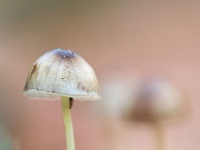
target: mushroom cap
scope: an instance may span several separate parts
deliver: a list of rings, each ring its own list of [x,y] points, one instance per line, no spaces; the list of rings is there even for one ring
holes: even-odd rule
[[[126,105],[123,114],[122,114],[125,119],[137,121],[142,122],[147,122],[164,121],[171,120],[181,116],[185,116],[187,113],[188,107],[187,98],[188,98],[182,89],[177,86],[174,85],[170,82],[166,80],[158,78],[147,78],[149,79],[145,79],[138,84],[136,89],[134,92],[134,96],[130,103]]]
[[[82,57],[75,53],[69,50],[55,49],[47,52],[43,55],[34,63],[29,72],[24,89],[24,93],[27,97],[32,98],[54,98],[62,96],[77,98],[80,100],[95,100],[100,99],[99,87],[97,79],[95,74],[92,68]]]

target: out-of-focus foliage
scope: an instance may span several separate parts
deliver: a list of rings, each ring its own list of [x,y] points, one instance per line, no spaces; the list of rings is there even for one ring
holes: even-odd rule
[[[12,138],[8,132],[0,125],[0,150],[14,150],[13,142]]]

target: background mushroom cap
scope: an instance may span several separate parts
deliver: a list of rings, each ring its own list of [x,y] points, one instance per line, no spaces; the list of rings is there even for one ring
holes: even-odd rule
[[[138,83],[137,87],[135,88],[134,95],[131,101],[126,105],[124,105],[124,110],[122,115],[124,119],[144,122],[165,121],[170,119],[171,120],[186,115],[189,107],[188,106],[186,93],[184,93],[183,89],[177,86],[176,86],[167,80],[166,80],[159,78],[154,78],[149,77],[151,78],[144,79]]]
[[[97,79],[95,74],[92,68],[82,57],[75,53],[69,50],[56,49],[51,51],[47,52],[38,59],[33,65],[29,72],[24,89],[24,93],[27,97],[32,98],[53,98],[62,96],[66,96],[76,98],[83,100],[95,100],[100,98],[99,88]]]

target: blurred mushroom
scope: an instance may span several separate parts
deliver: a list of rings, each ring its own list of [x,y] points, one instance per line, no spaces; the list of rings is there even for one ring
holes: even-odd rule
[[[136,83],[137,79],[132,77],[137,75],[133,74],[133,75],[128,74],[124,74],[121,70],[113,73],[104,78],[104,79],[101,83],[101,93],[103,101],[101,101],[97,104],[98,103],[93,103],[94,109],[93,113],[97,113],[97,114],[101,119],[102,130],[104,137],[104,144],[105,148],[103,149],[109,150],[113,149],[114,150],[120,150],[124,149],[125,142],[124,138],[125,132],[123,124],[124,123],[121,119],[122,108],[124,108],[124,103],[132,98],[132,92]]]
[[[75,148],[71,118],[70,110],[72,106],[73,99],[86,100],[95,100],[100,99],[100,95],[99,91],[98,82],[95,74],[93,70],[89,64],[79,55],[68,50],[56,49],[46,53],[37,60],[33,65],[29,72],[24,89],[24,93],[27,97],[35,99],[36,98],[54,98],[61,97],[62,101],[62,105],[63,115],[65,127],[66,136],[67,150],[74,150]]]
[[[158,142],[158,150],[165,150],[166,148],[164,142],[164,136],[162,123],[167,121],[170,120],[174,120],[178,118],[185,117],[183,116],[187,115],[188,109],[187,97],[183,90],[177,86],[174,85],[170,82],[160,78],[151,77],[144,79],[138,83],[137,87],[134,92],[134,98],[128,103],[124,107],[122,115],[123,119],[131,121],[143,122],[151,124],[156,130],[156,135]]]

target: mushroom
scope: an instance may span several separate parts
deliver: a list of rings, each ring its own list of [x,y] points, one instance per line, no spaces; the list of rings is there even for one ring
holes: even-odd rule
[[[122,115],[123,119],[130,121],[134,121],[148,123],[152,125],[155,129],[156,131],[156,135],[158,143],[157,145],[158,150],[164,150],[166,149],[164,141],[164,135],[162,123],[179,118],[181,118],[185,117],[188,113],[189,108],[188,106],[186,93],[180,88],[176,86],[169,81],[161,78],[155,77],[150,77],[142,80],[139,83],[134,93],[134,98],[126,105],[124,105]]]
[[[95,74],[92,68],[82,57],[75,53],[69,50],[55,49],[47,52],[43,55],[34,63],[29,72],[24,89],[24,93],[28,98],[37,99],[42,98],[49,99],[54,98],[61,97],[62,105],[63,116],[65,128],[66,140],[66,144],[67,150],[75,150],[75,146],[73,134],[73,130],[71,118],[71,114],[70,110],[72,107],[73,100],[79,100],[83,101],[88,100],[98,100],[101,96],[100,97],[98,82]]]

